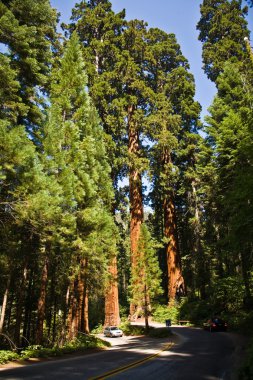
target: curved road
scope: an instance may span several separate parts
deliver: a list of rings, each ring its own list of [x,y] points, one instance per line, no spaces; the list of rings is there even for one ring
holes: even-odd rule
[[[181,327],[173,327],[172,331],[179,335],[180,339],[175,341],[173,347],[168,339],[155,339],[140,337],[127,337],[106,339],[113,342],[112,348],[102,352],[45,362],[8,369],[0,369],[0,379],[19,380],[47,380],[106,379],[119,379],[150,380],[154,379],[161,380],[165,379],[174,380],[227,380],[234,379],[231,373],[235,357],[235,346],[231,333],[210,333],[197,328]]]

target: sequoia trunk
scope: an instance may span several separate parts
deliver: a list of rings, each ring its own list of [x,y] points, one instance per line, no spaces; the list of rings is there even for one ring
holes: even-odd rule
[[[45,306],[46,300],[46,290],[48,278],[48,257],[49,256],[45,255],[42,272],[41,281],[40,295],[38,303],[38,312],[37,321],[36,338],[36,342],[37,344],[41,344],[43,340],[43,326],[45,318],[45,310],[46,304]]]
[[[105,318],[104,325],[107,326],[113,325],[118,326],[120,322],[119,308],[118,295],[117,271],[117,260],[116,256],[115,256],[112,261],[111,265],[109,267],[109,273],[110,277],[108,285],[106,288],[105,299]]]
[[[143,213],[142,190],[142,179],[140,170],[136,164],[139,157],[140,144],[139,139],[139,135],[136,124],[133,119],[135,108],[134,106],[128,106],[128,131],[129,145],[128,150],[130,163],[129,164],[129,177],[130,199],[130,235],[131,257],[131,265],[133,270],[136,264],[136,256],[138,253],[138,243],[140,235],[141,227],[143,220]],[[135,313],[136,309],[136,305],[130,304],[130,314],[131,316]]]
[[[7,283],[3,299],[1,310],[0,327],[0,333],[2,333],[4,324],[5,315],[7,303],[8,296],[10,283],[10,276],[7,281]]]
[[[171,190],[167,192],[164,198],[163,206],[164,214],[164,235],[168,242],[166,248],[166,254],[168,274],[168,300],[170,301],[175,299],[177,295],[185,295],[185,289],[184,280],[182,275],[181,264],[178,241],[177,228],[175,208],[174,202],[173,191]],[[169,152],[165,151],[163,159],[164,167],[167,167],[171,162],[171,157]]]

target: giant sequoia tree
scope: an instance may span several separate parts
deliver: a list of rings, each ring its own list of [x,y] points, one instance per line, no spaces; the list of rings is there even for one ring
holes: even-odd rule
[[[169,297],[174,298],[179,288],[184,289],[184,284],[181,269],[175,206],[175,185],[173,163],[174,159],[173,155],[177,148],[178,139],[187,145],[186,139],[191,140],[189,136],[195,128],[199,110],[197,104],[193,100],[194,92],[193,77],[187,72],[188,67],[185,59],[182,55],[174,37],[155,29],[148,30],[146,23],[136,20],[125,22],[124,13],[114,14],[108,1],[88,1],[76,5],[72,17],[73,23],[68,26],[69,31],[77,30],[84,48],[84,55],[87,65],[88,80],[91,95],[103,121],[107,135],[109,157],[111,158],[113,180],[116,186],[118,178],[127,172],[129,177],[130,223],[131,260],[134,267],[143,215],[142,175],[148,167],[145,144],[147,144],[147,138],[156,141],[166,139],[166,152],[160,154],[166,156],[164,164],[160,165],[164,158],[160,157],[158,167],[164,167],[163,173],[157,173],[158,181],[163,182],[166,188],[156,207],[161,207],[164,215],[164,234],[167,240],[167,256],[169,276]],[[131,314],[135,313],[135,305],[131,305]],[[189,165],[190,158],[187,163],[182,163],[181,167]],[[185,132],[179,132],[181,125]],[[167,135],[162,137],[166,130]]]
[[[194,151],[197,139],[196,130],[199,111],[199,105],[193,100],[195,91],[193,77],[188,71],[189,66],[181,51],[174,35],[166,33],[158,29],[150,29],[147,37],[149,55],[151,58],[147,65],[149,72],[151,86],[153,90],[153,99],[148,122],[148,135],[154,144],[151,150],[151,164],[153,180],[153,190],[151,195],[154,211],[155,229],[160,237],[164,239],[165,244],[168,279],[167,278],[168,293],[168,299],[174,300],[177,295],[186,293],[182,274],[181,257],[184,246],[181,242],[184,236],[179,236],[178,224],[182,223],[182,208],[189,210],[190,206],[186,194],[192,192],[187,173],[191,170],[194,172]],[[189,246],[187,250],[192,250],[193,246]]]

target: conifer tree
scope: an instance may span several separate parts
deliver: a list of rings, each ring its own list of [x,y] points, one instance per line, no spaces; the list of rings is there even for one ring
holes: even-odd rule
[[[140,237],[138,241],[138,248],[135,259],[135,264],[132,268],[130,286],[130,300],[132,304],[137,305],[138,312],[143,312],[145,319],[145,325],[147,330],[149,328],[148,317],[150,315],[152,302],[158,295],[162,293],[161,282],[161,271],[160,271],[155,242],[152,238],[147,226],[143,223],[141,226],[141,230]],[[139,282],[140,277],[143,281]]]
[[[0,120],[0,147],[1,151],[0,166],[0,218],[2,226],[1,233],[2,250],[1,251],[1,263],[5,266],[1,273],[1,288],[5,290],[5,296],[3,302],[1,317],[1,329],[3,329],[6,306],[7,306],[9,288],[11,280],[14,280],[13,276],[20,264],[17,254],[20,250],[20,244],[14,242],[18,237],[22,242],[22,237],[16,232],[22,224],[22,219],[17,213],[17,209],[24,206],[28,200],[27,197],[31,189],[30,182],[34,168],[34,163],[36,156],[32,142],[27,137],[24,128],[21,126],[12,127],[8,121]]]
[[[204,65],[203,68],[209,79],[215,82],[219,74],[223,71],[225,62],[229,60],[235,60],[240,61],[245,58],[244,38],[249,36],[249,32],[247,26],[247,22],[245,18],[247,14],[247,7],[242,8],[242,0],[204,0],[200,7],[201,17],[197,25],[197,29],[200,31],[199,35],[199,39],[203,44],[203,51],[202,56]]]
[[[247,39],[249,33],[246,20],[247,8],[242,8],[242,1],[223,1],[219,2],[211,1],[204,1],[201,10],[202,17],[198,25],[200,32],[200,40],[204,42],[203,49],[203,55],[206,73],[216,84],[218,92],[210,109],[211,116],[206,118],[207,126],[206,150],[209,149],[209,159],[208,166],[213,174],[211,179],[206,175],[206,215],[204,223],[206,227],[206,240],[209,244],[210,252],[214,266],[209,268],[210,278],[216,274],[222,279],[230,276],[234,278],[238,276],[238,270],[240,266],[240,275],[243,280],[245,291],[245,303],[250,305],[252,292],[249,278],[252,265],[252,246],[248,212],[251,213],[251,191],[252,185],[250,179],[252,167],[251,163],[250,124],[252,88],[252,66],[251,53],[248,48]]]
[[[11,91],[11,95],[5,96],[4,103],[1,104],[1,108],[7,102],[7,110],[4,106],[4,112],[12,113],[12,119],[16,118],[16,123],[25,125],[31,134],[37,135],[37,131],[38,125],[41,125],[42,115],[42,105],[45,106],[45,101],[42,96],[48,88],[48,81],[50,69],[52,62],[52,53],[53,47],[56,43],[56,27],[57,15],[55,10],[51,8],[49,0],[37,0],[33,1],[29,0],[16,0],[7,2],[0,1],[0,41],[6,48],[6,53],[1,55],[1,61],[4,60],[3,64],[9,66],[1,80],[5,80],[5,95]]]
[[[68,322],[69,338],[74,337],[78,330],[88,330],[87,309],[88,290],[94,283],[99,264],[100,276],[101,281],[105,274],[105,265],[115,252],[115,227],[110,214],[111,200],[113,194],[110,179],[110,171],[104,145],[104,135],[96,112],[86,91],[87,79],[84,70],[84,63],[77,35],[74,32],[65,49],[59,70],[55,70],[51,92],[51,101],[50,114],[45,133],[45,142],[46,164],[50,174],[55,176],[63,191],[64,201],[62,208],[64,213],[72,215],[74,226],[72,246],[73,250],[72,262],[69,274],[69,293]]]
[[[120,59],[121,51],[121,35],[125,21],[124,22],[125,11],[115,14],[112,10],[110,1],[83,1],[75,6],[72,12],[72,23],[67,27],[71,33],[75,28],[83,45],[83,52],[88,78],[88,84],[91,97],[102,121],[104,129],[106,133],[106,147],[110,165],[112,169],[111,176],[114,188],[114,192],[117,193],[117,184],[122,175],[122,169],[125,165],[125,161],[126,151],[124,142],[121,137],[124,133],[124,126],[118,109],[119,95],[121,91],[121,82],[117,80],[118,74],[114,71]],[[115,256],[108,269],[111,278],[111,282],[108,286],[105,296],[105,324],[119,324],[119,312],[117,278],[117,261]],[[114,202],[112,212],[115,213],[117,206]]]
[[[184,197],[190,186],[187,179],[187,173],[193,165],[193,154],[197,139],[196,130],[199,111],[199,105],[194,100],[194,81],[192,75],[188,72],[189,66],[185,58],[183,57],[174,35],[166,33],[158,29],[151,28],[148,35],[149,53],[151,57],[149,67],[150,79],[154,93],[154,98],[148,122],[150,138],[155,142],[152,148],[152,160],[153,190],[151,196],[155,211],[156,222],[160,229],[159,235],[165,240],[168,278],[167,282],[168,290],[167,294],[169,299],[175,299],[177,293],[184,294],[185,290],[181,264],[182,244],[179,246],[179,235],[177,218],[180,214],[180,208],[189,209],[189,205]]]
[[[227,63],[224,69],[224,73],[217,79],[218,94],[210,108],[211,115],[207,120],[208,124],[207,129],[208,135],[214,151],[214,162],[217,181],[215,194],[217,211],[220,215],[217,215],[216,224],[219,235],[217,242],[219,246],[223,246],[223,256],[233,251],[234,262],[241,262],[242,277],[244,281],[246,300],[251,298],[250,282],[249,279],[252,266],[252,230],[250,221],[251,207],[252,201],[251,197],[252,191],[252,164],[251,166],[252,153],[250,121],[251,110],[252,86],[251,82],[252,69],[248,79],[246,72],[237,64],[231,64]],[[228,274],[234,274],[235,269],[231,262],[229,266],[232,273],[228,270]]]

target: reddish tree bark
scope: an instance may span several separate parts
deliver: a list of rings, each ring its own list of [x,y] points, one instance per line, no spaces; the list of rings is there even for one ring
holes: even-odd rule
[[[68,319],[67,323],[68,327],[68,336],[69,340],[70,340],[74,339],[77,335],[78,329],[78,302],[77,298],[78,292],[78,280],[79,279],[75,278],[70,286],[70,296],[69,301],[70,299],[69,306]]]
[[[90,330],[89,327],[89,323],[88,306],[88,290],[86,284],[87,283],[85,283],[83,295],[82,306],[82,312],[81,327],[81,331],[87,334],[89,334]]]
[[[109,267],[109,273],[110,277],[108,286],[106,287],[105,298],[105,319],[104,324],[105,326],[109,326],[113,325],[118,326],[120,323],[119,307],[118,296],[117,270],[117,257],[115,256],[112,261],[111,265]]]
[[[79,330],[87,334],[89,333],[89,324],[88,303],[88,297],[87,278],[87,274],[88,260],[84,259],[81,264],[80,285],[80,303],[79,324]]]
[[[177,230],[176,215],[175,210],[174,199],[172,190],[168,191],[164,198],[163,206],[164,214],[164,235],[168,242],[166,248],[167,267],[168,273],[168,297],[169,301],[174,300],[177,294],[181,295],[185,295],[185,289],[184,280],[182,275],[181,264],[181,260],[179,250]],[[170,167],[171,163],[171,156],[168,150],[166,148],[163,157],[163,163],[166,173],[166,167]]]
[[[82,260],[80,264],[80,271],[78,275],[74,280],[70,287],[70,297],[68,319],[68,339],[74,339],[77,335],[79,331],[89,334],[88,302],[88,293],[86,277],[87,267],[87,260]]]
[[[46,292],[48,277],[48,257],[49,256],[45,255],[42,272],[41,281],[40,296],[38,302],[37,324],[36,333],[36,343],[38,344],[42,344],[43,340],[43,326],[45,318],[46,298]]]
[[[135,108],[132,104],[128,108],[128,135],[129,143],[128,150],[130,162],[129,169],[129,179],[130,201],[130,233],[131,255],[131,265],[133,269],[136,265],[136,259],[138,252],[138,243],[140,236],[141,229],[141,225],[143,221],[143,208],[142,185],[142,179],[140,170],[136,164],[136,157],[138,160],[140,148],[139,135],[136,124],[133,119]],[[136,310],[136,305],[130,304],[130,315],[133,316]]]
[[[175,209],[172,197],[166,197],[164,201],[164,233],[165,237],[169,240],[166,247],[167,267],[168,271],[168,300],[174,299],[178,293],[182,295],[185,293],[184,284],[184,280],[182,275],[181,264],[178,246],[177,229],[176,224],[176,220]]]

